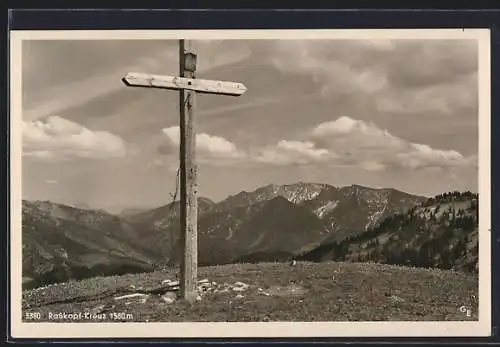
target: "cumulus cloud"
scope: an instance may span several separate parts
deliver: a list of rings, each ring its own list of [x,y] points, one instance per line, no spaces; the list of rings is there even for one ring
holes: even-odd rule
[[[336,155],[330,152],[326,149],[322,148],[317,148],[313,142],[307,141],[293,141],[281,140],[276,145],[268,146],[256,152],[252,157],[257,162],[276,165],[303,165],[324,162]]]
[[[234,143],[224,138],[203,133],[196,135],[197,148],[200,160],[214,165],[233,164],[257,164],[279,166],[308,165],[327,165],[331,167],[357,167],[363,170],[375,172],[393,168],[417,169],[471,167],[475,164],[477,157],[465,157],[457,151],[448,149],[437,149],[424,144],[410,142],[391,134],[388,130],[382,129],[372,122],[366,122],[343,116],[332,121],[321,123],[307,131],[304,137],[295,139],[283,139],[274,144],[252,147],[247,150],[242,150]],[[179,127],[163,128],[163,132],[171,143],[160,146],[158,150],[165,154],[177,153],[179,144]]]
[[[44,120],[34,121],[24,121],[22,126],[23,146],[23,155],[27,157],[32,157],[41,160],[66,160],[74,158],[104,159],[114,157],[122,157],[126,155],[126,145],[122,139],[106,131],[93,131],[78,124],[56,116],[51,116]]]
[[[342,134],[359,133],[365,136],[378,137],[385,137],[392,140],[398,140],[389,133],[378,128],[372,123],[368,124],[362,121],[352,119],[351,117],[342,116],[335,120],[330,122],[321,123],[312,130],[312,135],[318,137],[325,137],[329,135],[336,134]]]
[[[252,147],[247,151],[241,149],[234,143],[222,137],[210,135],[205,133],[196,134],[196,146],[200,161],[208,160],[205,162],[215,165],[223,165],[229,163],[237,163],[242,165],[255,163],[259,163],[269,165],[301,165],[325,162],[329,159],[335,157],[335,153],[331,152],[324,148],[318,148],[313,142],[309,141],[281,140],[277,143],[272,145]],[[177,153],[177,149],[180,143],[179,138],[179,127],[173,126],[162,130],[169,140],[170,144],[164,144],[159,146],[158,151],[163,154],[168,154]]]
[[[413,143],[394,136],[387,131],[379,128],[373,123],[369,123],[343,116],[333,121],[320,124],[311,130],[310,137],[314,141],[339,154],[335,163],[357,165],[366,170],[377,171],[389,166],[398,166],[413,169],[433,167],[453,167],[470,166],[474,161],[475,157],[467,158],[457,151],[444,149],[436,149],[424,144]]]
[[[219,158],[230,158],[235,159],[244,157],[245,153],[238,149],[235,144],[222,137],[214,136],[204,133],[196,134],[196,146],[197,150],[201,155]],[[165,128],[164,127],[163,132],[171,142],[172,145],[179,146],[180,142],[180,129],[177,125],[173,127]],[[166,152],[164,148],[162,152]]]
[[[476,158],[475,157],[465,158],[459,152],[452,150],[446,150],[434,149],[427,145],[413,143],[409,143],[410,149],[398,154],[398,158],[402,161],[402,163],[410,168],[414,169],[430,167],[443,167],[466,166],[473,164]]]

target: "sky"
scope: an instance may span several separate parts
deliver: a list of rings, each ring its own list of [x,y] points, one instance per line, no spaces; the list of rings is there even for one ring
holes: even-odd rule
[[[218,201],[243,190],[250,191],[264,185],[303,182],[327,183],[336,186],[356,184],[378,188],[391,188],[422,195],[433,195],[452,190],[478,190],[478,49],[476,40],[387,40],[326,40],[217,40],[191,41],[190,46],[198,55],[197,77],[245,83],[247,91],[243,96],[197,95],[195,115],[198,168],[199,195]],[[22,45],[23,153],[22,187],[24,199],[87,204],[94,208],[153,207],[168,203],[174,190],[178,158],[179,127],[178,92],[166,90],[126,87],[120,80],[128,72],[174,75],[178,73],[178,41],[128,40],[25,40]]]

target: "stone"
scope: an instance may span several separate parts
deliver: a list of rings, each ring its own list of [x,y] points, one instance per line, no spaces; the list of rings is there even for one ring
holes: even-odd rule
[[[392,295],[390,298],[390,300],[394,303],[400,303],[405,301],[404,299],[396,295]]]
[[[175,300],[171,298],[162,298],[165,303],[168,304],[173,304],[171,303],[175,302]]]
[[[161,296],[161,298],[165,303],[170,304],[176,301],[177,297],[177,295],[173,292],[168,292]]]
[[[142,298],[146,296],[147,296],[147,294],[139,293],[132,293],[134,294],[130,294],[117,297],[113,298],[116,300],[120,300],[124,299],[133,298],[139,297]]]
[[[248,289],[249,285],[242,282],[235,282],[232,288],[234,292],[235,291],[239,292],[246,291]]]

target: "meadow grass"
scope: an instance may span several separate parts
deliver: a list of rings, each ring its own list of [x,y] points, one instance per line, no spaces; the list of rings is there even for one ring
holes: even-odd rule
[[[135,292],[139,288],[159,287],[164,279],[177,280],[178,274],[176,269],[159,272],[106,277],[97,277],[80,281],[74,281],[23,292],[23,312],[39,312],[46,322],[49,313],[63,312],[67,313],[88,311],[100,307],[103,312],[122,312],[130,314],[124,321],[172,322],[187,321],[224,321],[228,322],[265,321],[452,321],[477,320],[478,275],[452,271],[394,266],[370,263],[338,263],[332,262],[318,263],[298,262],[294,267],[284,263],[239,264],[198,268],[198,278],[216,282],[217,292],[212,291],[202,296],[201,300],[191,304],[180,300],[170,303],[165,303],[159,295],[151,295],[145,303],[137,299],[125,300],[115,300],[116,296]],[[249,284],[245,292],[234,292],[230,286],[237,281]],[[470,309],[470,317],[460,310],[461,305]]]

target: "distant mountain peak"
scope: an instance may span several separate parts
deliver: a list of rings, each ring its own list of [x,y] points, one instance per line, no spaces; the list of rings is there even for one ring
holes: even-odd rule
[[[235,195],[230,196],[219,204],[228,208],[232,206],[238,206],[258,203],[258,202],[270,200],[278,196],[282,197],[293,203],[298,204],[304,201],[312,199],[319,195],[322,191],[330,186],[326,184],[312,183],[299,182],[297,183],[280,185],[272,183],[259,188],[251,192],[242,191]]]

